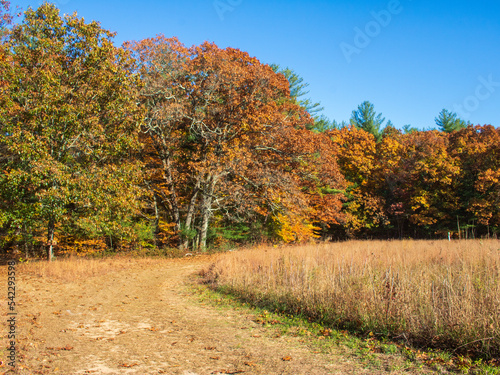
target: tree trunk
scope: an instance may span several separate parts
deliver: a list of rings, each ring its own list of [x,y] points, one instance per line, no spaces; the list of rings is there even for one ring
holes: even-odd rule
[[[176,225],[176,231],[180,231],[181,227],[180,218],[180,213],[178,205],[178,201],[172,175],[170,159],[166,159],[162,158],[162,162],[165,175],[165,178],[169,192],[169,197],[168,197],[171,208],[171,215],[173,220]]]
[[[197,198],[200,186],[200,179],[198,179],[194,189],[192,197],[191,197],[186,218],[185,227],[185,231],[190,231],[192,228],[193,221],[195,210]],[[189,238],[185,236],[184,235],[183,242],[180,248],[184,250],[188,248],[189,244]]]
[[[154,236],[155,246],[158,247],[158,243],[159,223],[159,215],[158,204],[158,200],[156,192],[153,191],[153,198],[155,215],[154,230]]]
[[[53,244],[55,228],[55,224],[53,219],[50,219],[48,224],[47,239],[47,260],[52,262],[53,258]]]
[[[175,224],[176,231],[180,233],[181,229],[181,223],[179,205],[174,182],[171,163],[170,154],[168,148],[168,144],[165,138],[164,134],[161,134],[158,141],[153,135],[150,135],[161,160],[164,173],[164,179],[168,188],[169,193],[167,199],[170,210],[170,214],[172,219]],[[179,235],[179,247],[181,244],[182,239]]]
[[[202,205],[201,210],[202,220],[199,238],[200,238],[199,245],[200,250],[205,251],[206,249],[207,236],[210,217],[211,217],[211,208],[213,199],[213,195],[217,179],[218,178],[210,176],[207,180],[207,185],[203,193]]]

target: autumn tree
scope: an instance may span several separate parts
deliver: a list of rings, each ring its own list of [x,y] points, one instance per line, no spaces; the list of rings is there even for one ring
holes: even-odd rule
[[[384,199],[377,193],[378,184],[373,175],[379,162],[377,158],[376,140],[373,134],[353,126],[349,126],[341,129],[336,129],[326,133],[339,148],[338,157],[338,164],[343,175],[348,182],[346,193],[347,200],[344,204],[343,211],[346,217],[342,227],[348,237],[354,237],[367,235],[372,231],[382,228],[388,222],[384,210]]]
[[[342,207],[346,199],[346,190],[348,186],[345,176],[341,173],[341,169],[338,161],[340,154],[343,150],[339,147],[325,131],[317,134],[313,132],[308,132],[305,136],[301,137],[310,147],[308,155],[312,155],[307,162],[305,170],[301,178],[301,182],[302,190],[307,194],[308,206],[311,210],[310,216],[312,222],[321,230],[317,232],[326,238],[332,234],[332,228],[341,225],[345,225],[347,221],[347,217],[342,211]]]
[[[191,246],[204,249],[207,245],[210,223],[248,227],[250,222],[263,222],[265,227],[275,223],[277,233],[287,225],[295,235],[303,229],[310,235],[313,229],[306,217],[309,210],[306,197],[301,191],[299,174],[304,170],[305,159],[313,153],[298,146],[304,145],[302,133],[312,120],[306,112],[290,98],[289,84],[285,77],[246,53],[232,48],[221,49],[210,42],[188,48],[175,39],[159,37],[127,44],[141,64],[141,74],[145,83],[142,93],[142,99],[149,112],[143,130],[155,178],[150,181],[160,207],[167,217],[158,217],[158,222],[171,222],[177,236],[177,245],[184,248]]]
[[[6,0],[1,0],[0,3],[0,27],[4,27],[7,24],[11,22],[12,17],[10,14],[10,2]]]
[[[19,8],[20,7],[16,7],[16,13],[13,13],[13,9],[12,9],[10,1],[6,0],[0,0],[0,39],[4,38],[7,35],[8,27],[12,25],[15,17],[20,15]]]
[[[500,232],[500,188],[499,181],[500,159],[500,129],[490,125],[474,126],[468,126],[450,134],[450,153],[459,159],[460,167],[460,175],[456,185],[456,190],[460,198],[460,210],[457,214],[463,225],[476,225],[483,228],[483,233]]]
[[[347,218],[344,227],[349,236],[379,236],[390,237],[396,235],[401,237],[406,233],[419,236],[432,236],[449,231],[456,227],[455,215],[461,204],[457,190],[460,173],[460,164],[457,158],[451,153],[447,134],[436,131],[416,131],[404,134],[391,126],[386,126],[378,143],[372,135],[360,129],[352,128],[330,131],[331,138],[341,149],[338,159],[341,170],[350,184],[347,189],[347,201],[343,208]]]
[[[141,173],[133,156],[138,147],[137,132],[141,114],[137,105],[136,88],[140,82],[133,72],[133,62],[125,51],[113,46],[113,34],[101,28],[97,22],[86,23],[74,14],[61,17],[56,6],[45,3],[36,10],[28,9],[21,24],[15,26],[8,40],[8,47],[2,56],[1,77],[8,77],[2,88],[0,116],[0,144],[2,163],[0,182],[1,203],[4,207],[4,227],[15,233],[23,230],[43,228],[45,232],[48,258],[51,259],[57,234],[77,233],[124,238],[134,229],[134,216],[138,214],[140,190],[137,186]]]
[[[459,198],[457,194],[457,183],[460,173],[460,166],[456,157],[449,152],[449,140],[447,134],[434,130],[413,132],[406,134],[401,134],[388,138],[385,143],[386,155],[391,152],[393,156],[386,158],[385,164],[389,167],[385,175],[388,208],[391,219],[396,219],[399,227],[402,220],[407,220],[408,227],[413,229],[413,234],[428,235],[433,236],[439,234],[444,235],[449,231],[454,231],[456,221],[455,214],[459,206]]]

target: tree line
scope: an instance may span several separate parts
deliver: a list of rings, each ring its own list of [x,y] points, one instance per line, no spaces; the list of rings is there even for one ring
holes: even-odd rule
[[[45,3],[35,10],[28,8],[21,23],[13,23],[6,1],[2,0],[0,62],[0,246],[5,251],[45,252],[50,260],[55,252],[81,253],[148,248],[204,249],[267,241],[298,242],[318,238],[361,238],[442,237],[449,232],[456,236],[494,236],[500,231],[500,130],[490,125],[472,126],[444,109],[435,121],[441,130],[420,131],[407,125],[401,132],[376,113],[371,102],[363,102],[353,114],[349,124],[337,124],[320,115],[320,104],[301,98],[307,85],[290,69],[264,63],[235,48],[222,49],[211,43],[188,47],[175,38],[161,36],[125,43],[120,49],[113,44],[114,34],[101,28],[98,22],[86,23],[75,14],[62,16],[54,5]]]

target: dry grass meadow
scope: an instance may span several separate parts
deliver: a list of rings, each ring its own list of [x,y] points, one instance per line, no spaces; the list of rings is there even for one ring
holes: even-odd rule
[[[218,290],[237,295],[246,300],[264,307],[287,313],[300,314],[334,327],[402,340],[421,347],[446,349],[454,354],[468,354],[485,358],[500,357],[500,240],[428,241],[404,240],[400,241],[358,241],[279,248],[275,247],[249,249],[222,255],[204,274],[205,280]]]
[[[96,276],[100,276],[118,271],[125,270],[133,266],[139,265],[146,268],[169,261],[164,258],[134,258],[123,256],[123,257],[95,258],[96,259],[73,256],[69,256],[71,257],[59,259],[53,262],[42,261],[25,263],[20,263],[18,266],[20,274],[30,275],[50,280],[67,281],[74,281]]]

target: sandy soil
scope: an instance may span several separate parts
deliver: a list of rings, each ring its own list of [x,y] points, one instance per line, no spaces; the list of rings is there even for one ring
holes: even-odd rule
[[[128,269],[64,283],[39,277],[18,275],[19,322],[17,327],[19,354],[17,372],[21,374],[199,374],[363,374],[386,373],[390,371],[368,369],[344,352],[326,354],[315,352],[298,338],[273,335],[268,328],[263,328],[248,312],[217,308],[209,304],[203,304],[188,286],[193,283],[193,274],[207,265],[207,260],[191,259],[178,261],[165,261],[149,267],[132,266]],[[9,369],[5,364],[0,371]],[[3,349],[0,356],[6,355]]]

